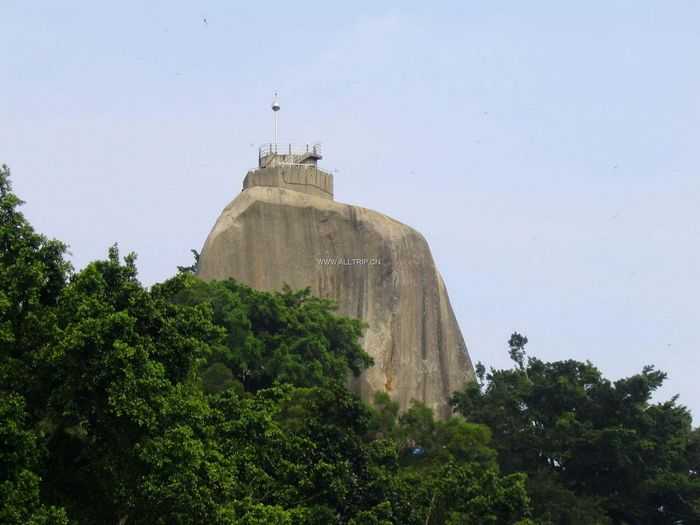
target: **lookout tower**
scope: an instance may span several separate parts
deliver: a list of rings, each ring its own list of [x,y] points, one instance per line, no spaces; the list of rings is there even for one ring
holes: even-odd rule
[[[333,175],[318,167],[318,161],[322,159],[320,144],[281,144],[277,142],[277,117],[280,107],[276,93],[271,106],[275,121],[275,142],[262,145],[258,151],[258,168],[248,172],[243,182],[243,191],[251,187],[262,186],[280,187],[291,190],[333,200]]]
[[[279,187],[328,199],[333,200],[333,175],[319,168],[317,162],[322,158],[320,144],[297,146],[289,144],[265,144],[259,148],[258,157],[258,168],[248,172],[243,181],[243,191],[249,188],[257,186],[266,186]]]

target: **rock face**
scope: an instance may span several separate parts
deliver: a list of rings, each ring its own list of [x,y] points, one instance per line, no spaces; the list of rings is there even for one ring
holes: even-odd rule
[[[362,342],[364,347],[376,364],[353,383],[363,398],[371,400],[374,391],[387,391],[404,411],[414,399],[426,403],[442,418],[450,414],[448,399],[452,393],[474,377],[471,361],[450,304],[444,283],[434,264],[427,242],[417,231],[382,214],[363,208],[335,202],[332,196],[332,176],[313,167],[279,166],[273,168],[266,167],[247,173],[243,191],[222,212],[203,247],[199,263],[199,276],[207,280],[233,278],[256,289],[280,290],[285,283],[295,289],[309,287],[315,295],[336,300],[341,314],[364,320],[369,325]]]

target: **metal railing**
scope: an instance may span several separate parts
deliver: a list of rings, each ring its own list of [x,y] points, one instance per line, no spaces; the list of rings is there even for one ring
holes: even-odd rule
[[[270,155],[297,155],[299,156],[308,154],[321,156],[321,144],[306,144],[302,145],[298,144],[291,144],[267,143],[259,147],[259,160]]]

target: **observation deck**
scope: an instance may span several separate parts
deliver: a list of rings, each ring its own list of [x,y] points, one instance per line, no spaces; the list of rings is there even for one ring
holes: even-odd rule
[[[254,186],[279,187],[328,199],[333,200],[333,175],[319,168],[317,164],[322,157],[320,144],[279,144],[269,143],[261,146],[258,151],[258,168],[248,172],[243,182],[243,191]]]
[[[280,165],[300,165],[317,167],[318,160],[322,159],[320,144],[307,144],[303,145],[295,144],[280,144],[268,143],[259,147],[259,167],[262,168]]]

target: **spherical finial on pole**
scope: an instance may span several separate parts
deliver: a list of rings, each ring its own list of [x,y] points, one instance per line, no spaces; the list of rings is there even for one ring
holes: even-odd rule
[[[273,101],[271,107],[273,111],[274,115],[274,123],[275,127],[274,140],[274,149],[276,153],[277,147],[277,140],[278,130],[277,117],[277,113],[280,109],[280,106],[278,102],[278,95],[275,91]]]

